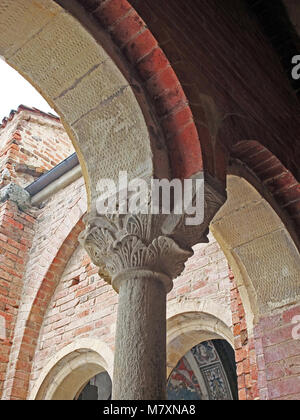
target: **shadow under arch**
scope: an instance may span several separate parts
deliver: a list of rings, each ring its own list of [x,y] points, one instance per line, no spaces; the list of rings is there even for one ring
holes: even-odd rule
[[[112,377],[113,361],[113,352],[107,344],[97,339],[80,339],[60,350],[47,364],[43,369],[29,396],[28,400],[73,400],[86,383],[93,377],[98,374],[105,371]]]

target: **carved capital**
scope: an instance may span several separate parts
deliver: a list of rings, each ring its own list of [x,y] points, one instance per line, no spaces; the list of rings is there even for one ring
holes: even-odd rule
[[[144,272],[151,272],[153,276],[158,276],[165,284],[168,292],[172,287],[172,280],[176,277],[183,271],[186,260],[193,254],[192,250],[187,250],[183,249],[170,237],[157,234],[159,230],[157,228],[160,223],[160,216],[138,215],[116,215],[96,216],[88,215],[86,219],[87,226],[85,231],[80,236],[80,241],[87,251],[95,265],[99,266],[99,274],[108,282],[118,289],[118,285],[115,281],[121,273],[130,271],[131,272],[138,269]],[[157,224],[155,229],[151,230],[151,224]]]
[[[208,225],[225,200],[224,196],[206,182],[205,188],[204,211],[204,219],[202,224],[195,226],[186,225],[186,214],[179,215],[173,214],[166,215],[162,214],[124,214],[99,215],[96,211],[92,212],[85,217],[86,229],[80,236],[79,240],[90,256],[94,264],[99,267],[99,274],[118,291],[118,280],[122,274],[124,278],[130,273],[136,277],[139,272],[148,273],[159,278],[165,283],[167,291],[171,290],[173,279],[180,275],[188,258],[193,255],[192,246],[200,242],[207,242]]]

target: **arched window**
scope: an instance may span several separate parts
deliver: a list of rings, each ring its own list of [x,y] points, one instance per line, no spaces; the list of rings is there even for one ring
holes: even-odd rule
[[[200,343],[191,349],[178,363],[171,373],[167,385],[167,394],[169,400],[238,400],[237,378],[234,352],[231,346],[224,340],[212,340]]]

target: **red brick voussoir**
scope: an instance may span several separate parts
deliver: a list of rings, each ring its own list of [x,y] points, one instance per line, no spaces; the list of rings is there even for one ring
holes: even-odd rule
[[[300,184],[287,168],[282,164],[278,158],[274,155],[265,147],[257,141],[244,141],[238,143],[234,146],[232,156],[244,162],[254,173],[270,193],[275,201],[288,215],[294,223],[299,239],[300,237]]]
[[[158,118],[165,134],[173,176],[180,179],[188,178],[194,174],[203,170],[203,165],[201,147],[201,141],[185,94],[178,79],[167,58],[147,26],[127,0],[81,0],[79,1],[110,35],[115,43],[121,50],[129,65],[133,67],[140,77],[152,101]]]

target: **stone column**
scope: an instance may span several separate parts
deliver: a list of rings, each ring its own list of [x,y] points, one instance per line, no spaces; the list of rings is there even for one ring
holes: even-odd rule
[[[94,262],[100,269],[99,274],[110,283],[119,294],[119,300],[115,347],[115,356],[113,386],[113,398],[119,400],[131,399],[140,400],[161,400],[166,398],[166,295],[172,288],[172,280],[182,272],[186,260],[192,255],[192,251],[183,249],[170,237],[160,235],[160,223],[158,218],[154,216],[118,216],[87,216],[87,229],[80,239]]]
[[[120,275],[119,303],[115,344],[115,352],[113,390],[113,399],[122,400],[162,400],[166,399],[166,288],[162,281],[153,273],[149,271],[137,270],[138,271],[125,273]]]
[[[119,299],[115,346],[115,355],[113,385],[113,400],[162,400],[166,398],[166,295],[172,288],[174,279],[183,271],[185,262],[193,254],[191,246],[199,242],[206,242],[207,225],[220,206],[223,200],[212,194],[206,192],[204,223],[198,226],[186,226],[184,216],[139,214],[135,215],[122,215],[118,214],[108,215],[88,214],[85,219],[86,228],[80,237],[80,241],[87,251],[93,261],[99,268],[99,273],[119,294]]]

